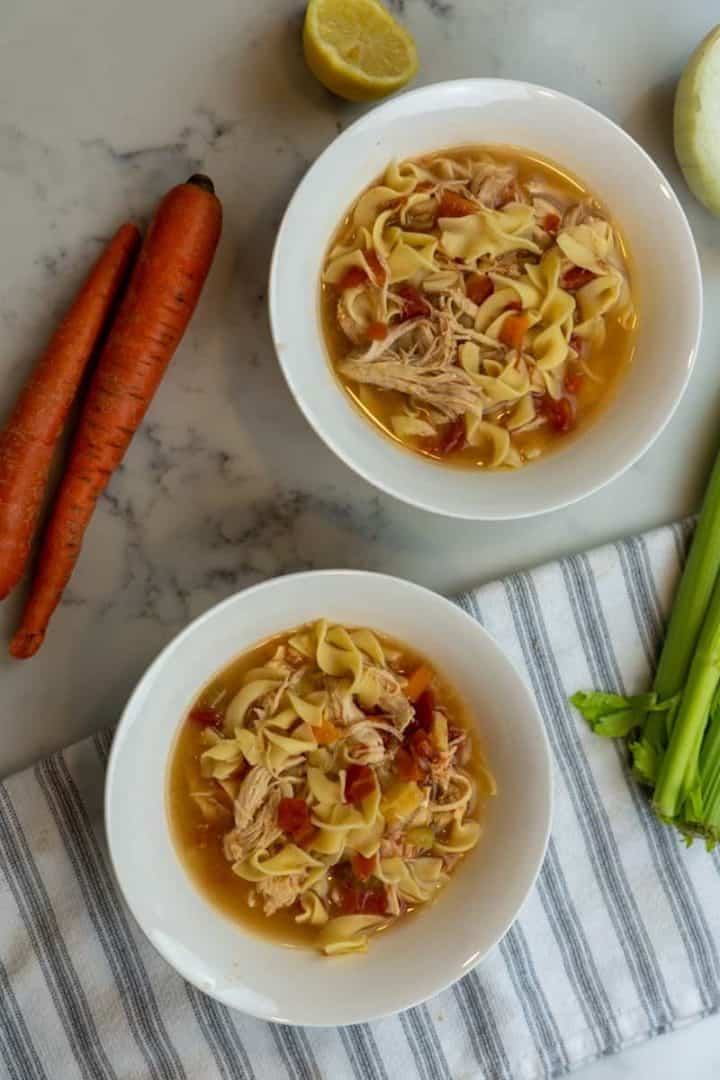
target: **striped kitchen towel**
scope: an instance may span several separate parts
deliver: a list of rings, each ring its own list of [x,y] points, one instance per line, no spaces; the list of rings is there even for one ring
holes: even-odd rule
[[[553,833],[539,880],[518,921],[490,957],[456,986],[419,1008],[370,1025],[312,1031],[268,1024],[229,1011],[181,980],[146,943],[118,894],[108,863],[102,817],[102,786],[110,736],[98,735],[0,784],[0,1072],[13,1080],[86,1078],[294,1080],[440,1080],[444,1078],[533,1078],[561,1076],[579,1065],[715,1011],[720,999],[720,861],[697,844],[687,851],[675,834],[656,823],[628,772],[622,747],[593,737],[566,703],[574,689],[596,686],[634,692],[647,686],[689,531],[677,525],[524,573],[464,595],[458,601],[492,633],[529,681],[543,713],[554,756],[556,803]]]

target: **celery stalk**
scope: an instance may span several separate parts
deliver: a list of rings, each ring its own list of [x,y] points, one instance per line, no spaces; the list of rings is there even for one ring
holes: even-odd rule
[[[670,698],[682,690],[720,567],[720,454],[712,471],[702,509],[689,554],[674,602],[659,663],[656,672],[653,687],[660,701]]]
[[[578,693],[571,699],[596,733],[611,737],[628,737],[636,778],[653,790],[652,806],[660,819],[675,824],[688,839],[695,835],[704,835],[709,848],[720,840],[720,455],[714,465],[696,532],[677,593],[651,694],[628,697],[600,692]]]
[[[703,832],[710,841],[717,841],[720,837],[720,718],[717,701],[713,707],[710,723],[701,752],[701,770],[702,812]]]
[[[661,702],[676,696],[683,688],[708,607],[713,588],[720,569],[720,455],[718,455],[710,477],[700,517],[674,602],[660,658],[653,683],[653,690]],[[666,713],[648,713],[638,747],[649,748],[655,756],[664,754],[673,726],[674,712]]]
[[[672,732],[660,769],[653,797],[653,805],[659,816],[673,820],[680,817],[685,802],[699,779],[699,759],[711,709],[720,680],[720,581],[715,586],[675,719]]]

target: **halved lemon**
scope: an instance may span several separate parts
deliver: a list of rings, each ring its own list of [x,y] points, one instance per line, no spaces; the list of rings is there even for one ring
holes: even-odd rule
[[[720,215],[720,25],[706,36],[691,57],[683,73],[677,89],[674,112],[674,138],[676,155],[690,189],[713,214]]]
[[[418,71],[417,51],[412,37],[390,14],[378,0],[310,0],[304,20],[303,41],[305,59],[310,70],[325,87],[339,96],[351,101],[372,101],[402,88]]]

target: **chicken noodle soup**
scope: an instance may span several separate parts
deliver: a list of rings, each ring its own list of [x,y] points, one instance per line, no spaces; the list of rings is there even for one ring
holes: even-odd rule
[[[239,920],[288,944],[312,945],[328,955],[366,950],[369,936],[433,899],[480,836],[479,816],[485,798],[494,793],[494,782],[474,744],[460,701],[438,673],[408,648],[368,629],[346,628],[323,620],[263,643],[234,662],[208,685],[182,724],[169,769],[168,814],[177,849],[192,878],[211,899]]]
[[[633,355],[636,321],[627,259],[621,235],[600,203],[576,180],[538,156],[508,148],[483,149],[470,147],[391,164],[383,177],[357,199],[334,239],[324,263],[321,298],[326,339],[332,363],[344,387],[368,417],[396,440],[431,458],[473,466],[515,468],[562,443],[570,432],[585,424],[609,396]]]

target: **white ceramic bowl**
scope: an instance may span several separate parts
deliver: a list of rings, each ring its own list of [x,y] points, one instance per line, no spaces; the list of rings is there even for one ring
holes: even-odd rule
[[[278,235],[271,268],[269,294],[271,321],[276,350],[290,388],[311,426],[342,460],[375,486],[413,505],[450,516],[488,520],[518,518],[552,510],[581,499],[616,478],[646,451],[670,418],[684,391],[694,360],[702,323],[702,292],[698,257],[687,221],[673,190],[649,156],[612,121],[580,102],[555,91],[519,82],[488,79],[470,79],[431,85],[398,97],[366,114],[331,143],[306,174],[289,205]],[[356,196],[395,158],[400,159],[436,149],[466,144],[512,144],[539,152],[571,170],[604,200],[624,230],[634,262],[641,324],[636,360],[619,394],[594,425],[560,451],[514,472],[479,472],[453,469],[422,459],[383,437],[357,412],[330,372],[322,337],[317,297],[322,260],[332,235]]]
[[[184,978],[225,1004],[264,1019],[304,1025],[337,1025],[367,1021],[423,1001],[462,976],[488,952],[510,927],[534,881],[544,854],[551,817],[551,775],[545,730],[529,691],[491,637],[457,606],[427,590],[395,578],[355,571],[329,571],[298,574],[269,581],[228,599],[191,624],[160,655],[144,675],[128,703],[115,736],[107,774],[106,819],[112,863],[126,900],[148,939]],[[324,615],[334,620],[375,627],[410,643],[434,661],[458,689],[475,714],[500,791],[491,804],[483,837],[434,906],[371,944],[366,955],[328,959],[308,950],[289,949],[252,935],[208,903],[188,877],[173,846],[166,817],[165,796],[169,754],[180,723],[201,686],[238,653],[262,638]]]

